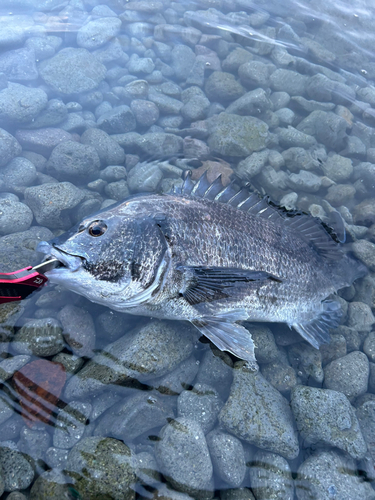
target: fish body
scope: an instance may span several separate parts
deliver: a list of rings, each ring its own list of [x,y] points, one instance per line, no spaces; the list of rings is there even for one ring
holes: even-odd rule
[[[204,176],[194,185],[188,176],[180,192],[163,195],[154,194],[134,196],[83,221],[68,233],[39,245],[39,250],[60,261],[63,265],[46,273],[49,280],[80,294],[95,302],[123,312],[160,318],[190,321],[221,350],[226,350],[255,365],[254,348],[250,332],[237,322],[246,320],[253,321],[282,322],[292,326],[316,348],[329,340],[328,329],[338,325],[341,315],[339,302],[326,298],[367,273],[362,264],[347,255],[318,220],[304,214],[290,216],[245,189],[237,191],[231,186],[224,189],[219,178],[211,185]]]

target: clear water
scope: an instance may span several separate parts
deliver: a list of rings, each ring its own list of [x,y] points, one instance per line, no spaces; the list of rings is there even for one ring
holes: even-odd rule
[[[248,184],[289,208],[309,211],[330,224],[338,210],[345,223],[348,243],[370,268],[369,275],[341,293],[345,317],[329,346],[317,351],[282,325],[248,325],[258,346],[257,353],[262,378],[257,382],[237,363],[238,359],[217,353],[204,339],[165,323],[163,336],[152,330],[152,320],[118,314],[51,284],[19,305],[1,306],[0,498],[133,498],[375,499],[373,487],[375,449],[373,319],[374,291],[375,61],[373,56],[375,10],[372,1],[227,1],[223,0],[189,2],[100,0],[2,0],[0,17],[0,273],[35,265],[42,259],[35,251],[38,241],[62,234],[85,216],[138,191],[165,191],[179,183],[184,170],[204,167],[238,182]],[[268,126],[268,140],[256,144],[240,133],[250,115]],[[215,138],[211,128],[215,116],[228,111],[237,116],[236,126]],[[105,443],[108,449],[80,448],[91,436],[114,439]],[[92,382],[80,394],[73,381],[88,369]],[[173,167],[136,167],[139,161],[170,159]],[[34,187],[71,183],[60,199],[49,189],[33,190]],[[100,365],[111,365],[116,383],[103,383]],[[104,130],[116,142],[106,142],[89,131]],[[73,141],[72,149],[56,153],[65,141]],[[38,394],[37,408],[30,409],[30,398]],[[84,153],[74,145],[80,142],[88,146]],[[69,378],[64,386],[63,362]],[[322,391],[300,395],[307,388]],[[226,72],[225,83],[216,72]]]

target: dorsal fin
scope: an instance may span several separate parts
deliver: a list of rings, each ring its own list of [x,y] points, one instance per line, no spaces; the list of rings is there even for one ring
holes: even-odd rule
[[[267,219],[281,226],[297,232],[321,255],[330,260],[334,261],[342,258],[342,252],[335,238],[335,232],[328,226],[319,219],[315,218],[308,214],[292,210],[288,210],[275,204],[267,197],[261,197],[259,194],[250,192],[247,187],[235,188],[234,181],[224,188],[220,175],[212,184],[208,180],[206,171],[195,184],[191,178],[191,171],[188,171],[182,187],[178,189],[178,194],[185,196],[190,196],[228,204],[240,210],[262,218]]]

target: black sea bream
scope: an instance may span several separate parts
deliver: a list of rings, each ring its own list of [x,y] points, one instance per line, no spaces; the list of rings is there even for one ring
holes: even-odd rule
[[[87,218],[69,232],[49,242],[42,242],[37,250],[58,259],[62,265],[46,273],[49,280],[86,297],[90,300],[118,311],[161,318],[189,321],[221,350],[226,350],[256,366],[251,333],[238,323],[245,320],[287,323],[294,328],[315,348],[329,341],[329,329],[338,325],[342,310],[338,302],[327,297],[366,274],[366,269],[361,263],[346,255],[321,222],[306,214],[290,215],[244,189],[236,192],[232,186],[223,189],[220,178],[210,185],[204,176],[194,185],[188,176],[179,192],[165,195],[153,194],[137,195]]]

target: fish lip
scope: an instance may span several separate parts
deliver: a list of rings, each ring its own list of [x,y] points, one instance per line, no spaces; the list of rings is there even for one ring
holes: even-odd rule
[[[47,272],[47,274],[53,273],[57,273],[62,270],[62,271],[67,270],[74,272],[81,268],[85,259],[81,256],[75,255],[70,254],[57,247],[46,242],[40,242],[36,250],[45,254],[45,256],[42,262],[44,262],[53,258],[57,259],[61,265],[58,265],[53,269]]]

